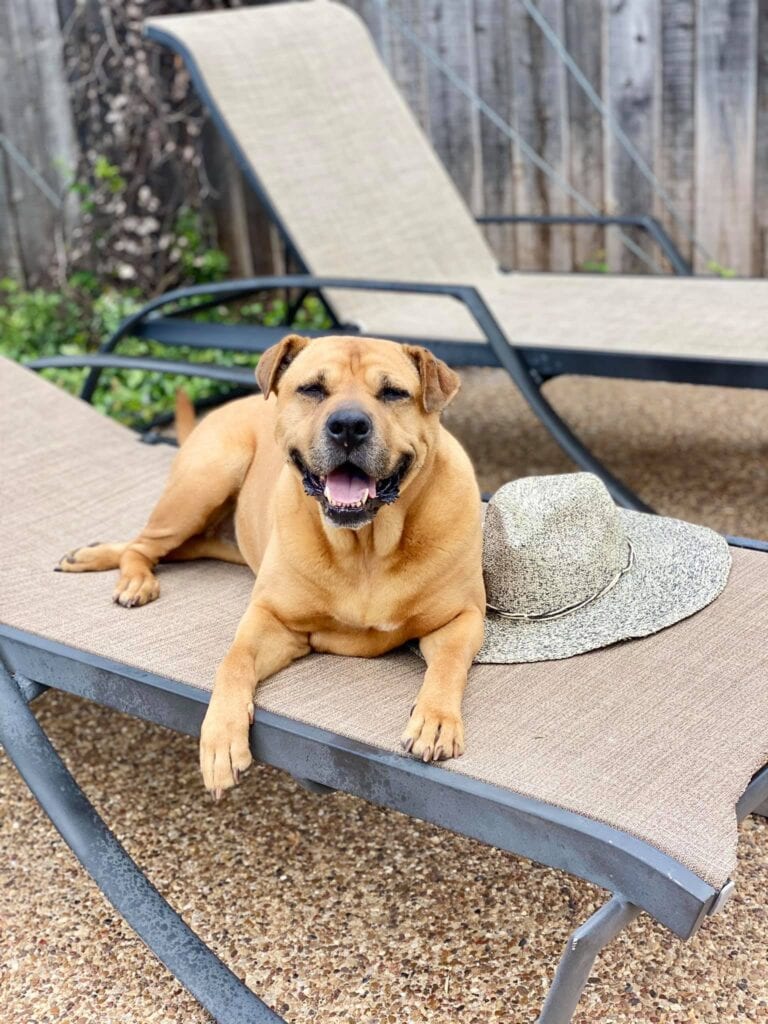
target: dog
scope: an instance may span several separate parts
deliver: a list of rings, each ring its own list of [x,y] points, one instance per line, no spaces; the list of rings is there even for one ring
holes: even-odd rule
[[[67,572],[121,570],[113,600],[129,609],[158,598],[157,562],[209,558],[247,564],[257,576],[254,591],[231,646],[219,668],[201,732],[200,765],[205,787],[218,799],[250,765],[249,727],[253,720],[256,684],[311,651],[370,658],[417,639],[427,670],[400,742],[408,753],[428,761],[460,756],[465,749],[461,705],[470,665],[482,642],[485,601],[482,567],[481,499],[472,466],[460,443],[441,425],[440,414],[460,389],[459,376],[423,347],[361,337],[305,338],[292,333],[263,354],[255,372],[262,393],[223,404],[195,426],[190,400],[181,403],[177,416],[182,443],[164,491],[141,533],[132,542],[81,547],[64,557],[57,568]]]

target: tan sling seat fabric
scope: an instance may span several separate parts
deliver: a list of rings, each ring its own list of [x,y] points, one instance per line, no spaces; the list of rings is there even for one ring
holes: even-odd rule
[[[352,11],[329,0],[308,1],[150,19],[148,24],[180,40],[198,66],[214,102],[254,170],[312,274],[476,285],[511,340],[524,345],[768,361],[768,281],[529,274],[501,274],[479,228],[382,64],[364,25]],[[452,299],[369,292],[332,291],[330,295],[341,318],[372,334],[481,341],[476,325],[461,305]]]
[[[560,662],[530,665],[473,667],[466,700],[467,754],[447,768],[604,821],[663,850],[718,887],[734,869],[736,834],[734,806],[754,771],[768,760],[768,556],[735,550],[732,577],[722,597],[691,619],[653,637]],[[0,410],[3,564],[0,580],[0,620],[5,624],[207,690],[248,600],[253,578],[246,568],[210,562],[160,566],[161,598],[145,608],[125,610],[110,602],[115,573],[71,575],[51,572],[63,551],[85,542],[127,539],[138,531],[161,487],[173,454],[168,448],[143,446],[131,433],[16,365],[0,360]],[[302,660],[262,685],[257,696],[263,708],[394,751],[424,667],[412,653],[398,652],[372,661],[319,655]]]

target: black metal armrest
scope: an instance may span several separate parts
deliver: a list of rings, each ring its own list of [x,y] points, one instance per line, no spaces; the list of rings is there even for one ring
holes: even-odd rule
[[[204,301],[164,313],[166,319],[192,314],[232,300],[245,298],[258,292],[297,288],[305,295],[326,288],[422,293],[445,295],[468,304],[467,296],[470,292],[475,297],[468,302],[484,304],[474,288],[452,285],[321,277],[304,274],[274,275],[192,286],[171,291],[153,299],[122,321],[116,330],[99,348],[97,354],[67,357],[59,356],[28,361],[26,365],[33,369],[90,367],[91,371],[85,380],[80,397],[87,402],[92,398],[104,368],[133,368],[176,373],[185,372],[190,376],[206,376],[222,380],[231,380],[232,376],[227,369],[211,367],[208,373],[204,364],[191,364],[141,358],[121,361],[119,357],[111,355],[123,338],[143,333],[142,325],[160,318],[165,308],[200,296]]]
[[[316,276],[305,274],[289,274],[258,277],[186,287],[168,292],[151,300],[134,313],[127,317],[94,354],[46,357],[28,361],[25,365],[34,370],[57,368],[91,368],[81,391],[81,399],[91,401],[103,369],[141,369],[154,372],[177,373],[241,384],[251,372],[242,368],[141,357],[122,357],[114,354],[120,340],[131,335],[152,335],[146,326],[156,323],[163,328],[163,336],[175,335],[169,344],[182,344],[182,332],[168,330],[175,320],[235,299],[242,299],[259,292],[283,289],[300,289],[301,294],[320,293],[327,288],[441,295],[455,299],[466,306],[495,352],[499,345],[509,348],[503,333],[475,288],[470,286]],[[204,300],[168,311],[167,307],[174,306],[200,296]],[[489,330],[496,339],[496,344],[490,343]],[[279,339],[276,335],[265,343],[270,344]],[[212,332],[222,325],[211,325]],[[345,334],[347,328],[335,328]],[[268,335],[269,331],[261,328],[261,333]]]
[[[243,366],[225,366],[200,362],[161,359],[139,356],[121,356],[110,353],[98,353],[84,355],[43,357],[25,362],[24,366],[36,371],[47,369],[70,369],[87,368],[100,370],[110,369],[142,370],[148,372],[178,374],[190,377],[197,377],[225,383],[256,388],[253,370]]]
[[[566,454],[583,469],[599,475],[615,500],[624,507],[647,512],[653,511],[616,477],[584,446],[545,398],[534,381],[523,357],[508,339],[477,289],[470,285],[389,281],[298,274],[294,275],[273,275],[178,289],[157,297],[124,321],[92,359],[92,367],[80,396],[87,401],[91,398],[103,367],[110,364],[96,360],[103,357],[117,358],[111,354],[121,338],[131,334],[142,323],[167,306],[198,296],[206,297],[205,302],[217,297],[224,301],[263,290],[293,288],[320,291],[324,289],[343,289],[444,296],[461,302],[473,318],[501,367],[506,370],[535,414]],[[36,365],[83,365],[82,357],[77,357],[69,364],[60,356],[55,364],[50,361],[36,361]],[[145,368],[161,369],[160,361],[144,360]],[[177,363],[168,365],[175,372],[179,372]],[[138,368],[139,364],[132,360],[132,365]]]
[[[476,218],[478,224],[520,224],[529,223],[547,225],[581,225],[633,227],[645,231],[658,245],[670,263],[675,274],[681,276],[692,276],[692,267],[684,258],[668,233],[657,219],[649,215],[633,215],[601,216],[553,214],[555,215],[483,215]]]
[[[465,304],[488,340],[489,327],[506,347],[503,333],[475,288],[461,285],[418,283],[318,276],[305,274],[273,275],[188,287],[168,292],[152,300],[123,321],[118,328],[99,348],[99,355],[107,355],[113,352],[121,339],[139,330],[141,325],[158,317],[164,308],[201,296],[204,302],[189,305],[187,309],[175,310],[171,315],[180,316],[209,308],[213,305],[245,297],[261,291],[296,288],[305,292],[320,292],[324,289],[346,289],[441,295],[453,298]],[[88,402],[92,397],[105,364],[94,363],[81,392],[81,397]],[[75,356],[72,363],[58,362],[56,366],[85,365]]]

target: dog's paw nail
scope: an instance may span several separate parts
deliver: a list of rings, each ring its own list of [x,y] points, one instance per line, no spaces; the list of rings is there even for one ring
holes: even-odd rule
[[[408,753],[410,753],[414,742],[413,738],[409,738],[400,742],[404,750]]]
[[[98,541],[100,542],[92,542],[85,546],[89,547],[92,547],[101,546],[102,542]]]
[[[252,703],[248,705],[248,711],[249,723],[253,726],[254,718],[254,706]]]
[[[61,572],[63,571],[60,565],[56,565],[53,569],[54,572]]]
[[[214,802],[219,803],[223,796],[223,789],[214,789],[212,794]]]
[[[415,701],[411,707],[409,714],[409,719],[413,714],[416,708],[416,703]]]
[[[72,564],[76,564],[76,560],[74,556],[70,554],[66,556],[65,561],[69,564],[74,565]]]
[[[434,760],[438,761],[444,759],[446,755],[442,746],[438,746],[435,750],[434,755]]]
[[[233,775],[236,785],[239,785],[241,777],[240,769],[234,768],[233,771]]]
[[[430,761],[432,756],[432,747],[428,746],[424,751],[422,757],[423,762],[426,763]]]

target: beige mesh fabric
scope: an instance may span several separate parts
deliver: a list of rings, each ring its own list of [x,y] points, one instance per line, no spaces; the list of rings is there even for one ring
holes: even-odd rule
[[[475,274],[492,276],[496,264],[458,193],[390,79],[361,20],[344,6],[323,0],[306,3],[283,3],[252,9],[149,19],[148,24],[176,36],[194,56],[211,94],[311,269],[316,273],[396,280],[462,281]],[[373,294],[333,294],[334,302],[345,317],[361,320],[392,303]]]
[[[564,661],[530,665],[473,667],[465,704],[468,752],[444,770],[462,773],[606,822],[663,850],[717,887],[734,869],[736,836],[734,806],[754,771],[768,760],[768,556],[735,550],[732,576],[722,596],[697,615],[652,637]],[[207,690],[249,598],[253,579],[247,568],[208,561],[160,567],[161,598],[145,608],[125,610],[110,602],[115,573],[71,575],[51,572],[63,551],[85,542],[126,539],[138,531],[161,488],[173,454],[168,448],[143,446],[132,434],[23,369],[0,360],[0,479],[2,483],[3,572],[0,576],[0,622]],[[257,702],[266,709],[390,750],[399,750],[398,740],[424,668],[416,655],[398,652],[372,661],[319,655],[304,659],[261,685]]]
[[[181,42],[198,68],[214,102],[260,180],[310,270],[318,275],[477,285],[510,339],[518,344],[645,353],[768,360],[768,282],[583,275],[501,274],[475,222],[385,69],[361,20],[346,7],[326,0],[155,18],[147,22]],[[474,321],[455,299],[337,290],[330,295],[341,317],[373,335],[482,340]]]

